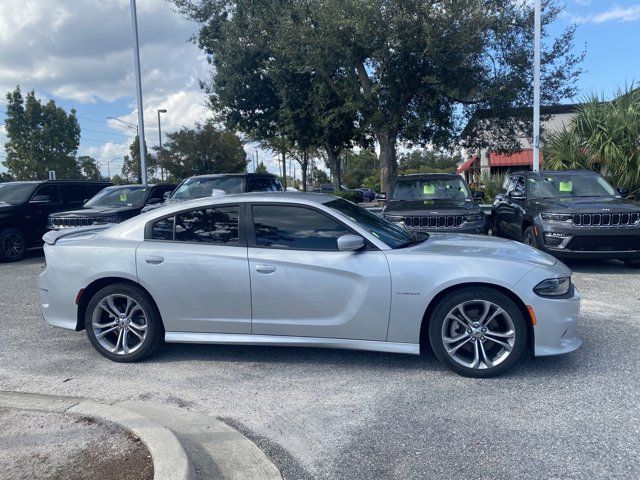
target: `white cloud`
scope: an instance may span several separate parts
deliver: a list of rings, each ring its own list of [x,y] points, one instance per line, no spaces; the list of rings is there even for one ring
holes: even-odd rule
[[[613,3],[613,6],[608,10],[598,13],[591,13],[586,15],[574,16],[573,21],[579,24],[593,23],[594,24],[600,24],[608,22],[630,22],[640,20],[640,4],[624,7]]]

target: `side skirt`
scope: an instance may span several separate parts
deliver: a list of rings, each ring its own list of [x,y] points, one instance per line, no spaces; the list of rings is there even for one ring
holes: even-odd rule
[[[304,337],[240,334],[199,333],[185,332],[165,332],[165,341],[169,343],[223,344],[250,345],[269,345],[347,349],[397,353],[419,355],[421,350],[419,344],[346,339]]]

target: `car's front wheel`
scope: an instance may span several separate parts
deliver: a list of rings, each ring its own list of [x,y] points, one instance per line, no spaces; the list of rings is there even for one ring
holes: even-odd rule
[[[6,228],[0,232],[0,261],[8,262],[12,262],[20,260],[25,256],[26,250],[26,239],[24,234],[20,230],[13,228]]]
[[[152,353],[162,341],[164,331],[160,316],[155,305],[147,293],[136,286],[126,283],[116,283],[101,289],[93,296],[88,305],[85,317],[85,325],[87,336],[94,347],[99,353],[113,361],[120,362],[135,362]]]
[[[537,242],[534,228],[531,226],[529,226],[524,230],[523,235],[523,243],[532,247],[537,248]]]
[[[480,287],[456,291],[443,298],[434,310],[429,327],[429,336],[434,352],[440,361],[458,374],[471,377],[491,377],[503,373],[517,362],[525,349],[527,338],[527,327],[523,314],[514,302],[506,295],[490,288]]]

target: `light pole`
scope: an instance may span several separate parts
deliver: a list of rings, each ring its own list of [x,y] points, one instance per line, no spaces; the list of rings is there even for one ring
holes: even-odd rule
[[[160,114],[163,113],[167,113],[167,109],[157,109],[158,123],[159,146],[158,156],[160,157],[158,158],[160,166],[161,176],[161,180],[164,181],[164,175],[162,152],[162,144],[161,127]]]
[[[140,66],[138,32],[136,4],[136,0],[130,0],[132,27],[133,31],[134,51],[134,66],[136,81],[136,90],[138,114],[140,153],[141,175],[142,185],[147,186],[147,176],[146,145],[144,131],[144,121]]]
[[[136,134],[138,134],[138,126],[131,123],[112,116],[108,116],[107,119],[115,120],[116,121],[136,131]]]
[[[533,133],[533,171],[538,172],[540,168],[539,156],[540,148],[540,93],[541,73],[540,74],[541,64],[541,0],[536,0],[535,6],[534,37],[534,78]]]

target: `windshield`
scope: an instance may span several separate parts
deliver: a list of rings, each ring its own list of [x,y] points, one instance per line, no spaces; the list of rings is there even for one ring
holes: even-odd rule
[[[171,197],[172,200],[187,200],[212,196],[215,190],[223,190],[226,194],[242,193],[243,189],[243,177],[237,177],[201,178],[196,177],[185,180],[176,190]]]
[[[0,203],[15,204],[21,204],[25,202],[33,192],[36,186],[35,184],[23,183],[0,183]]]
[[[326,206],[344,215],[393,249],[402,248],[419,243],[428,237],[424,234],[419,240],[416,235],[354,204],[343,199],[338,199],[325,203]]]
[[[85,207],[106,206],[139,207],[144,206],[146,199],[148,188],[140,186],[130,186],[128,187],[107,187],[102,190],[85,204]]]
[[[391,199],[394,200],[462,200],[469,198],[470,194],[466,183],[460,178],[454,178],[430,179],[426,178],[424,179],[402,179],[397,181],[394,188]]]
[[[616,193],[613,187],[607,183],[605,179],[597,175],[574,174],[568,173],[545,173],[538,175],[529,177],[528,180],[529,193],[532,198],[558,198],[615,196]]]

